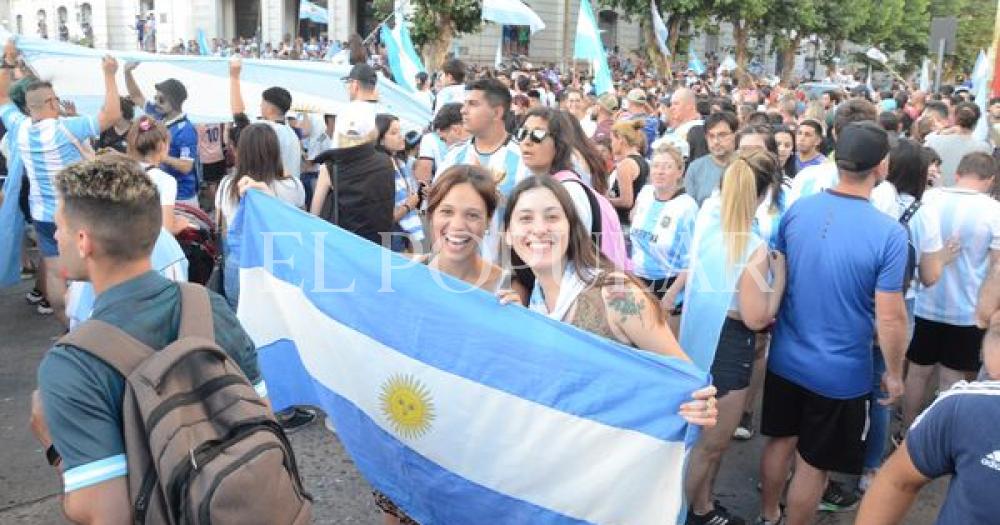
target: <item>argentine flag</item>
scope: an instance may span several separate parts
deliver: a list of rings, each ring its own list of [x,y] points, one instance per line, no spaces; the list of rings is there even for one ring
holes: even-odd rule
[[[297,404],[320,405],[333,420],[338,436],[367,480],[421,524],[531,524],[566,523],[665,524],[681,518],[684,461],[697,432],[675,413],[691,392],[707,384],[707,376],[690,363],[630,349],[517,306],[501,306],[494,296],[368,242],[256,191],[249,191],[229,233],[239,250],[241,296],[238,317],[258,347],[260,363],[275,410]]]
[[[396,83],[407,88],[413,92],[417,91],[415,75],[420,72],[425,72],[425,68],[412,43],[406,23],[397,18],[396,27],[390,30],[386,24],[382,25],[380,34],[382,42],[386,45],[390,69]]]
[[[581,0],[576,33],[573,58],[587,60],[592,65],[594,78],[595,94],[600,95],[613,89],[612,80],[606,54],[595,17],[589,1]]]

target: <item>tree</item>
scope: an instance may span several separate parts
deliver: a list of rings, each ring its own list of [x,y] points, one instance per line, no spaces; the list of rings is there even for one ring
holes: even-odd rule
[[[992,38],[997,5],[993,0],[931,0],[929,10],[932,17],[957,16],[958,22],[955,56],[951,59],[952,67],[960,71],[971,72],[980,49],[987,49],[990,45]],[[937,49],[930,49],[930,54],[936,54]]]
[[[675,57],[678,52],[681,34],[686,28],[696,25],[707,19],[707,15],[714,0],[656,0],[656,4],[668,29],[669,34],[667,44],[668,49]],[[651,21],[650,0],[599,0],[595,3],[607,8],[619,9],[625,13],[627,17],[638,17],[644,41],[652,44],[654,36]],[[658,47],[654,44],[643,47],[651,64],[657,65],[663,75],[669,76],[671,57],[664,57]]]
[[[711,8],[713,16],[720,21],[727,21],[732,25],[735,44],[735,60],[739,70],[745,70],[748,60],[748,43],[751,30],[750,24],[754,21],[763,19],[775,2],[774,0],[714,0]]]
[[[462,34],[477,32],[482,26],[482,2],[478,0],[410,0],[409,4],[413,9],[413,14],[406,20],[413,24],[411,34],[414,45],[420,49],[425,66],[430,70],[436,70],[443,64],[455,37]],[[377,0],[376,5],[377,16],[384,19],[393,9],[394,0]]]

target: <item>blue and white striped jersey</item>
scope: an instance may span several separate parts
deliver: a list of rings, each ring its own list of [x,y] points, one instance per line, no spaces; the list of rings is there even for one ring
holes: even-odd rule
[[[696,201],[684,192],[667,201],[657,200],[652,185],[647,185],[639,193],[636,199],[629,234],[632,244],[632,258],[635,274],[649,280],[663,279],[676,276],[679,272],[687,269],[690,257],[690,249],[698,207]]]

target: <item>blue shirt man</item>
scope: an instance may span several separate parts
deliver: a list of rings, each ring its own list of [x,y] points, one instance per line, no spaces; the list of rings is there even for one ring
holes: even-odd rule
[[[168,156],[160,167],[177,180],[177,202],[197,206],[198,182],[195,167],[197,160],[198,143],[197,132],[193,125],[182,111],[183,104],[187,97],[187,90],[180,81],[171,78],[155,85],[156,93],[154,100],[150,101],[145,98],[133,76],[133,71],[138,66],[138,62],[127,62],[124,68],[126,83],[131,100],[138,106],[143,107],[146,113],[163,122],[168,129],[171,139]]]

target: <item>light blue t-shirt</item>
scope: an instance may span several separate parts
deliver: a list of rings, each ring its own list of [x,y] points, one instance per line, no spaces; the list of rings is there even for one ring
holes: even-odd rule
[[[994,423],[1000,419],[1000,380],[969,383],[961,382],[944,393],[917,419],[907,435],[906,446],[914,465],[921,474],[931,479],[943,476],[952,476],[946,498],[936,520],[936,524],[976,524],[995,523],[1000,513],[1000,490],[1000,426]]]
[[[711,155],[706,155],[693,161],[686,171],[684,183],[686,192],[701,206],[706,199],[711,196],[713,191],[719,187],[725,170],[727,166],[720,166]]]
[[[651,280],[669,278],[688,268],[690,245],[693,239],[695,221],[698,211],[698,205],[688,194],[682,193],[666,201],[658,200],[652,185],[647,185],[640,191],[635,203],[629,235],[632,243],[632,258],[635,275]]]
[[[933,285],[919,290],[916,297],[915,315],[924,319],[959,326],[970,326],[975,324],[975,311],[979,290],[988,270],[991,250],[1000,250],[1000,203],[984,193],[955,187],[929,189],[923,196],[920,213],[926,211],[936,213],[940,221],[940,236],[942,240],[957,239],[961,247],[958,257],[943,269],[940,279]]]
[[[54,222],[56,202],[55,176],[66,167],[84,159],[75,142],[85,147],[89,139],[100,136],[100,129],[96,116],[63,117],[31,122],[30,118],[21,113],[12,102],[0,107],[0,117],[10,137],[9,142],[11,149],[16,148],[24,162],[24,166],[30,182],[28,202],[31,216],[35,221]]]
[[[908,235],[902,225],[879,211],[866,199],[827,191],[801,199],[786,212],[779,227],[776,249],[785,254],[787,263],[787,286],[774,331],[768,365],[772,372],[821,396],[837,399],[853,399],[871,392],[872,362],[871,351],[874,332],[875,292],[901,292],[906,268]]]

